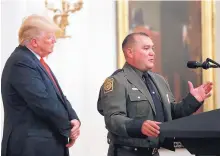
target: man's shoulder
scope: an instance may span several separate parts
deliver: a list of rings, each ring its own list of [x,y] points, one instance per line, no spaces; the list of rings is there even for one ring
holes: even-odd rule
[[[118,70],[114,71],[110,77],[117,77],[123,75],[124,71],[123,69],[116,69]]]
[[[123,69],[119,69],[115,71],[114,71],[110,76],[106,78],[102,86],[103,87],[105,92],[109,92],[114,90],[113,89],[116,83],[118,86],[118,84],[122,84],[123,83],[124,71]]]
[[[33,55],[29,50],[24,48],[20,46],[18,46],[13,52],[8,59],[8,61],[12,63],[13,64],[23,64],[34,67],[36,66],[34,59],[35,60]]]
[[[148,72],[151,76],[160,77],[164,77],[160,74],[152,71],[148,71]]]
[[[124,70],[122,69],[116,69],[118,70],[114,71],[111,75],[106,78],[106,80],[109,79],[121,79],[119,78],[123,77],[124,73]]]
[[[107,79],[113,79],[113,80],[118,82],[123,81],[124,81],[124,69],[118,69],[112,73]]]
[[[164,78],[161,74],[155,72],[149,71],[148,74],[149,72],[150,76],[156,79],[164,82],[165,81],[166,82],[165,76]]]

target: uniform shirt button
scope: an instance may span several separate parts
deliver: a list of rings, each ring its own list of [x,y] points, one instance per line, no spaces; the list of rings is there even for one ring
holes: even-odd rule
[[[134,148],[135,151],[137,151],[137,148]]]
[[[138,96],[138,99],[140,99],[140,96]]]

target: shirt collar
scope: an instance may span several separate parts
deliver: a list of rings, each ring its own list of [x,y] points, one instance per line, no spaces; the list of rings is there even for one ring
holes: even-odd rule
[[[38,59],[39,60],[42,58],[36,53],[32,50],[26,46]]]
[[[148,76],[148,72],[146,70],[145,72],[141,71],[140,70],[129,64],[129,66],[131,66],[131,67],[141,79],[143,78],[143,74],[146,74],[144,75]]]

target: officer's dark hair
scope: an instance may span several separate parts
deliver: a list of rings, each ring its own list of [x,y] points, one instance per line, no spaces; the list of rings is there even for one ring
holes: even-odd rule
[[[124,48],[128,45],[135,42],[135,40],[134,36],[138,35],[143,36],[149,37],[146,33],[140,32],[136,32],[138,33],[132,33],[126,36],[124,40],[123,39],[122,48],[124,52]]]

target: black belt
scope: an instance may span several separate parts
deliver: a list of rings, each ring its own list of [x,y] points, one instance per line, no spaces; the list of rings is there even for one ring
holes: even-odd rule
[[[142,147],[134,147],[119,145],[114,145],[115,148],[119,148],[127,150],[127,151],[136,152],[146,153],[147,154],[148,153],[152,155],[154,155],[158,153],[158,148],[154,148]]]

